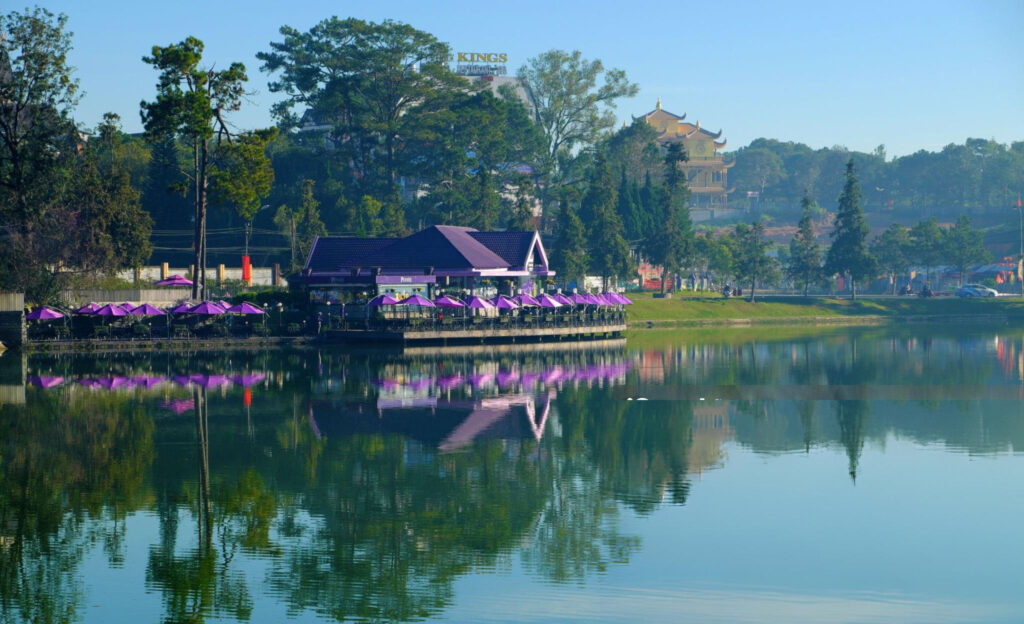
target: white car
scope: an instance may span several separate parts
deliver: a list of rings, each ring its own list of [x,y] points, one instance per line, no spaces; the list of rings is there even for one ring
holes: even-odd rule
[[[960,297],[966,298],[969,297],[996,297],[998,294],[996,290],[979,284],[965,284],[957,290],[955,294]]]

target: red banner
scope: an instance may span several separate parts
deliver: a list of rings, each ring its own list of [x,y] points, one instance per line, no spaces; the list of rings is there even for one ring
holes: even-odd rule
[[[251,285],[251,270],[250,257],[246,255],[242,257],[242,279],[247,285]]]

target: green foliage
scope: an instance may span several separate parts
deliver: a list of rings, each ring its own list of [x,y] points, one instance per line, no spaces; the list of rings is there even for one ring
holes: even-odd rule
[[[778,262],[767,255],[768,243],[765,237],[765,228],[763,222],[756,222],[751,225],[739,224],[735,227],[734,258],[734,268],[739,280],[747,279],[750,285],[749,301],[753,302],[755,298],[756,287],[758,283],[765,284],[774,281],[778,276]]]
[[[878,265],[867,249],[866,240],[870,230],[862,212],[860,188],[856,176],[854,161],[850,159],[847,164],[845,177],[846,182],[838,200],[838,209],[835,221],[835,227],[831,235],[832,243],[827,253],[824,269],[825,275],[848,274],[851,279],[852,296],[856,298],[856,283],[873,274]]]
[[[661,195],[664,203],[660,212],[663,217],[646,234],[647,244],[644,248],[652,262],[662,267],[661,288],[664,293],[669,275],[677,272],[692,262],[693,256],[693,229],[688,207],[689,191],[686,184],[686,174],[680,165],[688,159],[680,143],[673,143],[668,148],[664,162],[664,174],[665,184],[664,191]]]
[[[908,256],[912,263],[925,268],[929,285],[931,284],[932,268],[942,263],[946,252],[943,233],[936,220],[933,216],[932,218],[921,221],[912,227],[909,233],[910,239],[910,244]]]
[[[291,251],[290,258],[291,271],[297,271],[302,267],[317,237],[326,235],[327,231],[320,218],[318,207],[319,203],[314,196],[313,189],[315,183],[311,180],[305,180],[301,188],[298,200],[292,208],[287,205],[280,205],[274,217],[274,224],[289,238]]]
[[[982,233],[972,228],[970,218],[962,214],[944,236],[945,261],[955,267],[959,274],[959,282],[962,286],[965,272],[969,266],[986,262],[990,259],[991,255],[984,246],[982,238]]]
[[[910,233],[905,226],[894,223],[881,234],[874,239],[871,244],[871,252],[877,260],[880,268],[888,273],[892,282],[893,294],[895,294],[896,284],[896,276],[906,273],[910,264],[909,254],[911,250]]]
[[[557,250],[553,258],[553,267],[563,283],[567,284],[573,281],[581,284],[588,267],[587,240],[586,229],[576,212],[573,206],[575,199],[571,192],[565,192],[562,198],[558,221],[558,233],[557,243],[553,248]]]
[[[588,231],[590,270],[604,279],[606,290],[610,279],[625,277],[631,269],[628,243],[623,236],[623,228],[621,220],[616,210],[616,194],[612,174],[607,162],[602,156],[598,155],[588,180],[588,187],[581,203],[581,220],[589,225]]]
[[[805,195],[802,201],[803,213],[799,222],[797,232],[790,242],[789,249],[789,260],[787,268],[787,275],[798,285],[802,284],[805,296],[807,296],[810,285],[819,281],[822,276],[822,260],[821,247],[817,244],[813,226],[813,216],[816,211],[816,205],[809,195]]]
[[[221,143],[216,156],[216,166],[211,170],[210,177],[211,191],[214,203],[230,205],[240,217],[246,221],[251,221],[269,194],[274,178],[274,172],[266,152],[267,144],[277,136],[277,130],[272,128],[243,133],[239,135],[232,141]]]

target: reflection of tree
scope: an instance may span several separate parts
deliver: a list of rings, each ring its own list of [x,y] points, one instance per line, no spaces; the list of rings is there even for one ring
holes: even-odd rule
[[[870,412],[870,407],[868,401],[843,400],[835,402],[836,408],[836,414],[840,430],[840,441],[846,451],[849,461],[849,473],[851,478],[855,483],[859,459],[864,446],[865,432],[867,419]]]
[[[0,616],[1,621],[65,622],[76,619],[83,588],[76,570],[96,539],[102,541],[111,563],[116,564],[121,557],[125,515],[141,506],[146,495],[142,485],[143,476],[153,458],[153,420],[123,399],[114,395],[88,396],[69,401],[65,396],[30,394],[26,407],[0,406]]]

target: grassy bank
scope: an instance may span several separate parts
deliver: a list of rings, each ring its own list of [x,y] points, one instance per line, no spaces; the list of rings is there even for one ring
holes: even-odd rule
[[[632,327],[651,323],[662,325],[686,325],[751,323],[880,322],[904,318],[909,319],[973,318],[980,317],[1024,318],[1024,301],[1019,298],[967,299],[947,297],[924,299],[916,297],[848,300],[844,299],[785,297],[774,298],[766,297],[752,304],[745,299],[704,298],[688,297],[661,299],[645,294],[631,297],[635,304],[629,308],[629,322]]]

